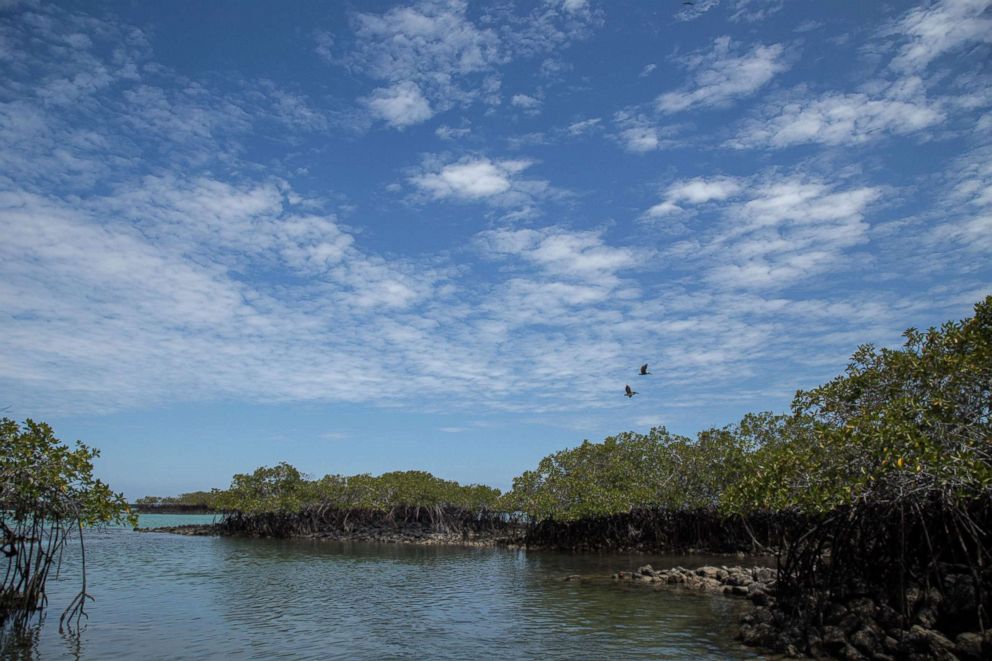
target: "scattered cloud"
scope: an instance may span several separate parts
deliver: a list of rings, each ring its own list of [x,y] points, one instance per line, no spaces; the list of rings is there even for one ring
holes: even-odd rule
[[[639,74],[639,77],[645,77],[649,75],[657,69],[657,65],[652,63],[644,66]]]
[[[517,175],[530,166],[532,162],[524,160],[511,160],[495,161],[482,157],[468,157],[457,162],[446,164],[436,170],[419,173],[410,178],[411,183],[435,199],[452,198],[466,200],[476,200],[504,195],[512,190],[518,183]]]
[[[511,99],[511,105],[521,109],[529,114],[535,114],[539,113],[543,102],[537,98],[523,94],[516,94]]]
[[[467,127],[451,127],[446,125],[442,125],[435,130],[435,134],[442,140],[454,140],[466,137],[471,134],[471,129]]]
[[[433,116],[434,112],[416,83],[409,81],[402,81],[388,88],[380,88],[375,90],[370,97],[363,100],[373,115],[383,120],[388,124],[397,128],[402,128],[423,122]]]
[[[683,2],[679,10],[675,15],[676,20],[684,22],[695,20],[720,4],[720,0],[699,0],[692,2]]]
[[[804,90],[795,90],[782,101],[769,104],[765,109],[765,118],[744,122],[737,136],[728,143],[737,148],[760,147],[781,148],[799,144],[816,143],[829,145],[860,144],[886,136],[911,134],[933,126],[944,120],[945,116],[941,108],[920,94],[909,96],[899,93],[900,86],[893,86],[879,94],[832,92],[810,97]]]
[[[646,218],[657,218],[673,214],[680,213],[685,210],[678,205],[684,201],[692,205],[697,205],[712,201],[722,201],[734,196],[742,190],[742,183],[738,179],[727,177],[715,177],[711,178],[698,178],[676,182],[668,188],[662,201],[648,209],[645,213]]]
[[[764,20],[770,16],[780,11],[784,6],[784,0],[736,0],[733,5],[732,11],[729,20],[733,22],[745,22],[752,23]]]
[[[438,112],[480,101],[492,106],[500,105],[501,75],[499,69],[518,57],[527,57],[550,52],[586,35],[599,16],[586,3],[575,0],[558,3],[544,3],[522,17],[503,7],[488,8],[479,26],[468,17],[468,3],[463,0],[423,0],[410,6],[394,7],[381,14],[357,12],[352,19],[355,43],[351,54],[341,60],[343,64],[387,85],[378,88],[361,101],[380,119],[396,129],[425,121]],[[318,43],[318,51],[323,57],[322,44]],[[533,111],[538,107],[532,104],[527,109]]]
[[[612,119],[616,131],[612,136],[622,147],[627,152],[638,154],[674,147],[678,144],[675,139],[680,127],[676,125],[663,125],[650,116],[633,109],[626,109],[615,113]]]
[[[605,286],[615,284],[618,271],[632,268],[638,264],[639,252],[626,248],[616,248],[606,245],[600,232],[575,232],[556,227],[539,230],[491,230],[479,234],[478,240],[486,253],[492,256],[513,256],[537,266],[545,273],[557,277],[589,281]]]
[[[716,38],[712,50],[690,53],[680,57],[691,78],[691,82],[680,90],[664,93],[656,99],[657,110],[664,113],[675,113],[698,107],[724,106],[738,98],[750,95],[768,83],[774,76],[788,69],[783,57],[783,47],[778,44],[756,46],[745,52],[727,36]]]
[[[992,44],[992,16],[988,13],[992,4],[987,0],[944,0],[925,7],[919,7],[908,12],[889,29],[884,32],[897,35],[905,42],[890,65],[898,71],[911,72],[924,69],[934,60],[944,54],[971,43]]]
[[[567,133],[572,136],[578,136],[589,132],[597,128],[601,123],[601,118],[589,118],[591,119],[581,120],[570,124],[566,129]]]
[[[672,249],[672,256],[703,262],[709,282],[720,288],[785,289],[811,277],[837,267],[847,259],[847,250],[868,242],[868,225],[864,220],[866,209],[881,195],[881,189],[874,187],[837,188],[824,182],[797,176],[772,174],[747,182],[726,178],[680,182],[670,189],[665,201],[649,210],[647,215],[659,216],[674,212],[669,207],[680,201],[693,205],[717,201],[725,202],[709,212],[722,219],[719,224],[699,237],[678,243]]]

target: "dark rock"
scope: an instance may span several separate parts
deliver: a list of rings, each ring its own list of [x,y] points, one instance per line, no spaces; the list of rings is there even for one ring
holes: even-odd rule
[[[866,620],[874,617],[876,609],[876,604],[872,599],[865,597],[850,600],[847,605],[847,609],[852,613],[854,613]]]
[[[775,630],[770,624],[757,624],[753,626],[742,627],[741,634],[741,639],[744,644],[751,646],[771,646],[775,639]]]
[[[841,658],[850,661],[859,661],[868,658],[852,645],[848,644],[839,651],[841,652],[837,655]]]
[[[863,618],[854,613],[849,613],[835,624],[843,630],[845,634],[850,635],[852,634],[862,626],[863,622]]]
[[[758,607],[750,614],[754,622],[759,623],[770,624],[774,619],[772,612],[766,608]]]
[[[724,580],[727,576],[727,572],[719,568],[711,566],[705,566],[697,569],[695,572],[696,575],[702,577],[715,580]]]
[[[748,589],[741,585],[732,585],[731,588],[731,594],[738,596],[748,596]]]
[[[828,608],[825,617],[826,622],[830,624],[835,624],[848,615],[848,610],[844,605],[837,603],[831,603]]]
[[[828,659],[833,657],[821,640],[817,640],[810,643],[808,647],[808,654],[815,659]]]
[[[954,651],[955,647],[954,643],[937,631],[931,629],[927,629],[919,625],[914,625],[910,628],[907,638],[908,642],[918,651],[943,658]]]
[[[875,619],[883,628],[888,629],[901,626],[902,622],[902,616],[893,608],[886,604],[881,604],[876,610]]]
[[[769,568],[754,568],[752,571],[752,576],[754,580],[766,583],[770,583],[776,579],[776,570]]]
[[[825,648],[834,652],[839,651],[845,647],[848,643],[844,632],[840,627],[834,626],[824,626],[822,629],[822,643]]]
[[[884,649],[888,652],[893,654],[897,653],[900,649],[901,645],[899,640],[891,636],[886,635],[882,640],[882,645]]]
[[[957,635],[956,642],[955,651],[962,659],[973,659],[978,660],[983,658],[983,653],[982,648],[983,638],[981,634],[976,632],[967,632]]]
[[[855,632],[850,638],[850,642],[862,652],[870,656],[874,656],[881,648],[877,634],[870,629],[866,628],[862,628]]]
[[[638,568],[637,573],[641,575],[655,577],[659,573],[655,571],[650,564]]]

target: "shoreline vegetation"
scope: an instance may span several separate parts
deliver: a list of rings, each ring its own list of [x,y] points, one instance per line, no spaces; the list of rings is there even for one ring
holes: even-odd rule
[[[741,639],[747,644],[790,655],[855,659],[992,658],[992,296],[976,304],[974,317],[925,331],[907,330],[900,350],[860,346],[843,374],[817,388],[797,392],[789,414],[749,413],[737,424],[701,431],[692,439],[657,427],[644,434],[627,432],[552,454],[515,479],[508,493],[480,485],[463,486],[419,471],[309,479],[286,463],[234,476],[229,489],[200,492],[198,504],[224,514],[216,526],[187,531],[256,536],[427,542],[442,539],[515,539],[524,547],[584,551],[683,552],[689,550],[774,555],[775,579],[733,584],[743,574],[724,567],[711,576],[637,570],[631,580],[658,585],[717,585],[753,599],[756,608],[742,622]]]

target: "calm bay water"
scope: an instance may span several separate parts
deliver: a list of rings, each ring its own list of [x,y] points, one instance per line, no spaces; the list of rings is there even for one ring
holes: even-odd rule
[[[46,624],[29,639],[0,652],[0,656],[27,659],[184,659],[189,658],[304,659],[363,658],[718,659],[755,658],[755,653],[732,640],[741,602],[723,597],[661,590],[609,581],[609,573],[651,562],[655,568],[728,561],[719,559],[642,556],[593,556],[508,550],[197,537],[110,529],[87,533],[88,578],[95,602],[88,607],[89,623],[77,642],[59,635],[57,617],[79,585],[74,571],[49,587],[51,610]],[[142,527],[204,521],[203,517],[143,515]],[[575,573],[602,577],[588,582],[563,582],[563,576]]]

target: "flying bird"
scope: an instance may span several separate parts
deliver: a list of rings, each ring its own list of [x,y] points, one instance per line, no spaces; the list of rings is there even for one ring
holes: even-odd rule
[[[639,394],[635,391],[633,391],[629,385],[625,385],[625,396],[631,399],[634,395]]]
[[[648,371],[648,364],[643,364],[640,368],[639,376],[640,375],[648,375],[652,374],[652,373]]]

